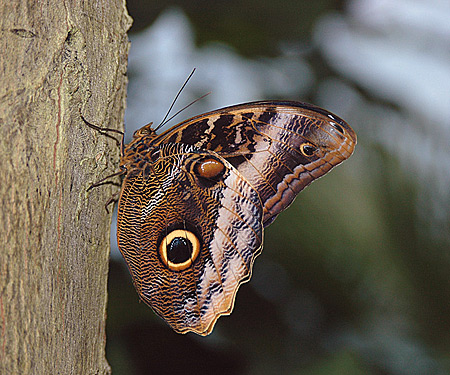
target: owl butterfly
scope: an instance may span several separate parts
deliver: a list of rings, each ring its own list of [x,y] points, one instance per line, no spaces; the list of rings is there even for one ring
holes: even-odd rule
[[[254,260],[262,248],[263,228],[271,223],[281,211],[288,207],[303,188],[352,155],[356,142],[356,134],[343,120],[327,111],[312,105],[298,102],[262,101],[228,107],[203,114],[184,121],[159,135],[149,124],[136,131],[133,140],[125,147],[120,166],[125,175],[118,204],[118,242],[120,251],[126,261],[139,296],[146,303],[177,332],[184,333],[191,331],[201,335],[208,335],[219,317],[231,313],[238,287],[250,279]]]

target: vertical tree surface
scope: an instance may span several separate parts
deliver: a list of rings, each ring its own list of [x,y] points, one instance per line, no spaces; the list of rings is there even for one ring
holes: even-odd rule
[[[0,78],[0,318],[0,374],[104,374],[110,372],[105,356],[106,291],[108,266],[110,216],[105,212],[104,204],[117,188],[110,185],[87,192],[88,186],[118,169],[119,149],[115,141],[85,126],[81,114],[90,122],[101,126],[122,129],[127,80],[126,73],[128,46],[127,31],[131,24],[124,0],[77,1],[73,0],[11,0],[0,3]]]

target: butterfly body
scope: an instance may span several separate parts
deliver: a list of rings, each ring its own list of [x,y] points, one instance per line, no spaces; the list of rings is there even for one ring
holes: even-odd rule
[[[272,222],[281,211],[287,207],[304,187],[350,156],[356,143],[356,135],[344,121],[322,109],[305,103],[267,101],[244,104],[221,109],[191,118],[158,135],[149,124],[137,131],[132,142],[125,147],[120,166],[126,171],[119,202],[118,223],[118,239],[119,247],[127,263],[139,296],[177,332],[184,333],[191,331],[203,335],[209,334],[219,316],[231,313],[238,287],[250,278],[254,259],[261,252],[263,228]]]

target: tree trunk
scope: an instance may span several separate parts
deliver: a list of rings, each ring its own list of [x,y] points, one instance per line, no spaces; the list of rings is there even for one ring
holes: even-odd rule
[[[113,140],[86,126],[81,116],[99,126],[122,129],[127,80],[126,73],[128,46],[127,31],[131,24],[124,0],[96,0],[90,1],[62,0],[8,0],[0,3],[0,157],[0,374],[105,374],[110,372],[105,356],[105,331],[110,218],[103,205],[118,188],[110,185],[87,191],[91,184],[118,169],[119,149]]]

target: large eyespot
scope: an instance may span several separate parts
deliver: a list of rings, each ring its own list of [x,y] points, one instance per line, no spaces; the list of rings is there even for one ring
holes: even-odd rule
[[[300,146],[300,150],[303,155],[307,157],[312,157],[317,150],[317,147],[309,143],[305,143]]]
[[[211,187],[221,180],[225,171],[225,165],[221,161],[211,157],[207,157],[197,161],[196,161],[193,167],[193,172],[197,178],[198,182],[205,187]]]
[[[162,240],[159,246],[159,253],[162,261],[170,270],[177,271],[181,271],[186,269],[191,266],[199,254],[200,252],[200,242],[196,235],[192,232],[184,229],[175,229],[165,236]]]

